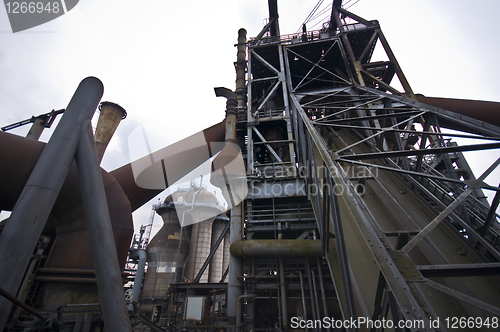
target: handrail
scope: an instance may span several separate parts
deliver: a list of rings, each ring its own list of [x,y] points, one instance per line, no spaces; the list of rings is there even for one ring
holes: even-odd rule
[[[266,36],[258,39],[254,38],[249,39],[248,44],[250,47],[259,45],[279,43],[284,44],[291,44],[314,41],[322,39],[326,39],[335,37],[341,33],[347,33],[369,29],[379,28],[379,22],[375,20],[366,22],[347,24],[342,26],[342,31],[338,30],[319,29],[321,30],[312,30],[305,33],[302,32],[277,36]]]

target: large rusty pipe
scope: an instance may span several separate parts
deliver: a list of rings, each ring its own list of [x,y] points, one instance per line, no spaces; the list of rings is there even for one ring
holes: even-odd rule
[[[276,240],[260,239],[258,240],[251,240],[245,241],[243,240],[232,242],[230,246],[230,254],[236,257],[322,257],[322,246],[320,240],[296,240],[286,239]]]
[[[155,152],[151,155],[147,155],[133,162],[148,165],[139,174],[134,173],[131,162],[109,173],[117,179],[130,201],[133,211],[145,204],[152,198],[161,192],[167,187],[183,177],[197,167],[207,160],[206,155],[207,149],[211,157],[222,149],[222,144],[212,144],[223,142],[225,135],[225,122],[223,121]],[[150,189],[142,184],[147,182],[147,178],[155,178],[159,177],[165,180],[165,184],[162,188]],[[202,146],[192,146],[193,137],[198,137],[202,139],[207,143]],[[169,169],[168,178],[164,178],[163,165],[167,165]],[[151,163],[152,158],[155,162]]]
[[[417,101],[433,106],[437,107],[463,115],[500,127],[500,102],[484,101],[457,99],[447,98],[427,97],[419,94],[416,95]]]
[[[71,268],[89,268],[93,267],[87,240],[87,232],[83,215],[79,178],[75,163],[73,163],[51,213],[55,218],[57,236],[50,253],[46,264],[50,267]],[[101,168],[101,172],[104,182],[110,215],[113,227],[120,265],[124,265],[133,231],[131,212],[138,208],[162,191],[161,189],[145,189],[137,185],[132,169],[131,164],[127,164],[109,173]],[[0,131],[0,155],[2,159],[8,161],[0,164],[0,210],[12,211],[12,210],[46,145],[45,143],[25,138]],[[174,182],[205,161],[198,151],[189,146],[188,138],[158,151],[164,152],[170,149],[177,150],[184,145],[188,151],[181,155],[173,155],[164,161],[179,170],[169,178],[169,182]],[[212,154],[218,152],[211,143],[224,141],[224,122],[221,122],[200,132],[206,141],[208,148],[212,147]],[[146,168],[145,173],[150,170]]]
[[[98,159],[100,164],[102,160],[105,151],[121,120],[127,116],[127,112],[119,105],[111,102],[103,102],[99,105],[100,113],[97,125],[95,132],[95,142]]]
[[[45,266],[51,268],[77,268],[94,269],[88,239],[88,232],[82,205],[82,201],[80,193],[81,182],[75,165],[73,165],[51,214],[58,217],[52,221],[57,233],[46,261]],[[124,266],[133,233],[132,211],[130,202],[116,179],[104,170],[99,169],[104,183],[106,198],[112,225],[117,254],[120,267]]]
[[[55,237],[45,264],[45,267],[65,269],[94,269],[89,245],[87,228],[84,216],[80,191],[80,182],[75,162],[73,163],[51,212],[50,221],[43,233]],[[130,163],[110,173],[100,168],[101,175],[103,179],[119,262],[120,266],[124,266],[133,232],[133,226],[131,213],[163,190],[142,188],[137,183]],[[0,164],[0,202],[1,210],[13,211],[12,210],[41,155],[46,147],[45,143],[2,132],[0,132],[0,155],[4,163]],[[170,166],[176,171],[169,174],[169,182],[173,183],[206,160],[205,153],[200,153],[200,147],[189,145],[193,140],[189,137],[157,152],[168,155],[162,161]],[[211,144],[224,141],[225,133],[225,122],[221,122],[194,135],[201,136],[206,143],[202,149],[209,150],[212,155],[218,152],[222,146]],[[143,173],[147,173],[152,169],[157,169],[154,163],[148,168],[144,169]],[[52,176],[52,171],[47,171],[46,176]],[[161,166],[162,162],[159,158],[157,164]],[[52,283],[58,290],[57,286],[61,283]],[[148,155],[142,159],[151,159]]]
[[[0,251],[2,255],[0,262],[0,283],[6,291],[12,294],[16,294],[21,283],[32,254],[71,166],[78,145],[80,128],[85,121],[91,119],[103,93],[103,85],[97,78],[89,77],[82,81],[75,92],[60,122],[45,148],[31,174],[13,210],[11,215],[0,236]],[[12,304],[4,298],[0,298],[0,329],[4,328],[8,318]]]
[[[0,158],[4,161],[0,165],[0,210],[11,211],[15,204],[46,145],[42,142],[31,140],[12,134],[0,131]],[[225,122],[222,121],[194,135],[156,151],[153,155],[168,155],[163,161],[177,171],[169,173],[167,187],[206,161],[205,154],[199,153],[202,149],[209,150],[212,155],[220,151],[221,146],[212,143],[223,142],[225,135]],[[130,202],[133,211],[140,207],[164,189],[151,189],[140,187],[135,179],[156,170],[158,165],[161,166],[161,159],[157,162],[144,169],[142,173],[134,176],[131,163],[122,166],[108,173],[102,169],[103,174],[106,173],[116,180]],[[63,191],[53,207],[63,210],[57,213],[58,217],[78,207],[80,192],[74,190],[75,184],[78,179],[75,165],[73,165],[61,191]],[[189,139],[196,135],[202,135],[207,144],[203,148],[190,146]],[[140,162],[150,160],[150,156],[146,156],[134,162]],[[171,153],[170,151],[182,151],[184,147],[184,152],[178,153]]]

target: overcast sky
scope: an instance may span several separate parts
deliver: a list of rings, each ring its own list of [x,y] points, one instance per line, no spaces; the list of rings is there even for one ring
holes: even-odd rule
[[[82,0],[72,11],[50,22],[13,35],[4,8],[0,10],[0,127],[56,109],[65,108],[80,81],[87,76],[97,76],[105,86],[103,100],[118,103],[127,110],[128,116],[120,125],[104,157],[102,167],[109,171],[129,162],[128,137],[141,123],[155,123],[164,136],[154,143],[160,148],[223,120],[226,100],[214,96],[213,87],[222,86],[234,89],[235,76],[233,63],[236,57],[237,30],[247,28],[249,38],[257,35],[268,17],[267,0],[236,0],[187,1],[153,0],[148,1]],[[377,19],[414,91],[428,96],[500,101],[497,79],[500,75],[499,50],[498,44],[500,1],[494,0],[467,1],[463,0],[360,0],[349,10],[369,20]],[[313,0],[278,0],[281,34],[295,33],[317,2]],[[152,202],[133,214],[135,225],[147,224]],[[483,160],[470,160],[478,174],[487,167]],[[11,132],[24,136],[28,130],[27,126]],[[42,141],[47,141],[53,129],[48,129],[42,136]],[[495,160],[499,153],[493,150],[488,156]],[[498,185],[498,178],[488,178],[492,185]]]

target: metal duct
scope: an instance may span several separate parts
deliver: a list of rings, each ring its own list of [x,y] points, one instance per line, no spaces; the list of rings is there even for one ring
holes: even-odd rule
[[[54,244],[62,250],[51,250],[49,265],[56,267],[75,267],[88,268],[92,267],[85,226],[76,164],[73,163],[52,210],[50,219],[56,227],[58,239]],[[12,210],[29,176],[46,144],[41,142],[6,133],[0,133],[0,155],[3,160],[9,160],[0,165],[0,209],[8,211]],[[133,232],[130,203],[117,180],[108,173],[101,169],[117,248],[120,264],[124,264]],[[71,245],[72,250],[62,249],[67,245]],[[52,226],[48,225],[45,229],[44,234]],[[53,261],[53,255],[57,256],[57,262]],[[70,234],[75,233],[67,239],[65,234]]]
[[[73,163],[51,213],[51,220],[55,220],[58,238],[52,250],[47,263],[52,267],[69,267],[92,268],[90,249],[88,245],[76,165]],[[127,164],[109,173],[101,168],[111,218],[120,265],[124,265],[133,231],[131,213],[162,191],[155,189],[145,189],[137,186],[131,168],[131,164]],[[0,155],[2,160],[7,161],[0,164],[0,209],[8,211],[12,210],[37,161],[45,147],[45,143],[6,133],[0,131]],[[161,150],[180,149],[184,146],[186,153],[166,158],[165,162],[171,164],[179,169],[178,173],[173,174],[169,181],[173,183],[205,161],[196,151],[185,144],[188,138],[167,147]],[[224,121],[202,131],[208,146],[211,147],[211,143],[224,141]],[[219,151],[212,149],[212,154]],[[47,225],[45,232],[51,226]],[[66,246],[71,246],[69,251]]]
[[[101,81],[94,77],[89,77],[82,80],[70,101],[65,113],[33,169],[18,199],[7,224],[3,229],[0,239],[0,245],[4,257],[1,261],[0,279],[5,290],[13,294],[17,292],[30,259],[68,173],[72,162],[79,147],[80,135],[79,131],[85,123],[91,119],[103,93],[103,86]],[[10,310],[11,304],[0,298],[1,317],[0,322],[0,328],[3,328]]]
[[[139,177],[148,176],[149,173],[154,172],[159,168],[162,172],[162,162],[169,165],[170,169],[175,170],[168,173],[168,179],[165,178],[166,187],[174,183],[181,178],[206,161],[204,150],[205,152],[208,147],[209,154],[213,155],[220,151],[222,144],[213,144],[211,143],[224,142],[225,132],[225,120],[200,132],[168,146],[153,153],[155,155],[161,156],[164,155],[168,157],[162,159],[152,164],[150,162],[152,156],[148,155],[136,161],[140,163],[148,163],[150,166],[137,175]],[[120,185],[130,201],[133,212],[165,189],[149,189],[140,187],[136,182],[130,163],[110,172],[111,175],[117,179]],[[193,147],[189,145],[190,139],[199,133],[203,134],[207,146],[197,147]],[[175,154],[169,151],[181,151]]]
[[[419,102],[444,109],[482,121],[492,124],[496,126],[500,126],[500,102],[470,100],[460,99],[445,98],[427,97],[419,94],[415,96]]]

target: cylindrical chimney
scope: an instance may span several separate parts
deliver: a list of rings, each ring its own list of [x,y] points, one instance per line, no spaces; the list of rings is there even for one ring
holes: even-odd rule
[[[100,114],[97,125],[95,133],[95,141],[98,158],[99,162],[101,162],[105,151],[112,137],[115,132],[117,127],[121,120],[127,116],[127,112],[123,108],[117,104],[110,102],[102,102],[99,106]]]
[[[33,124],[28,133],[26,137],[27,138],[37,140],[39,139],[45,127],[46,123],[48,119],[48,117],[45,113],[45,115],[41,115],[37,117],[33,117],[32,120]]]

